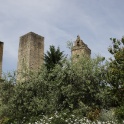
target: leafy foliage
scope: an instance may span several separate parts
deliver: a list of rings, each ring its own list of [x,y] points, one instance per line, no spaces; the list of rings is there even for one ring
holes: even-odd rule
[[[2,104],[6,106],[3,111],[9,111],[3,116],[10,118],[10,120],[16,121],[17,119],[17,123],[20,123],[23,119],[23,123],[25,123],[29,121],[32,117],[38,117],[43,114],[50,114],[56,111],[60,112],[63,111],[67,111],[70,113],[72,112],[76,114],[81,114],[85,116],[86,116],[89,111],[90,113],[92,106],[95,110],[96,106],[98,108],[103,105],[102,104],[101,96],[99,95],[104,86],[103,85],[101,81],[103,78],[104,68],[102,64],[103,59],[99,57],[95,59],[89,59],[84,57],[77,63],[72,63],[69,61],[63,61],[63,66],[59,65],[61,64],[56,64],[54,68],[50,71],[48,71],[46,66],[42,67],[40,72],[34,74],[30,74],[30,78],[24,82],[19,83],[19,82],[15,85],[14,86],[12,91],[13,95],[9,94],[9,99],[7,99],[7,94],[3,97],[2,98]],[[5,99],[9,100],[8,101],[4,103],[4,99]],[[7,82],[4,82],[3,86],[6,85]],[[4,91],[6,94],[9,90],[8,88],[8,91]]]
[[[123,58],[124,52],[124,42],[123,38],[119,41],[112,38],[113,46],[109,48],[110,53],[115,56],[108,64],[104,64],[104,58],[99,56],[93,59],[85,57],[84,55],[75,62],[64,58],[63,51],[62,53],[58,47],[57,51],[54,46],[50,46],[50,51],[47,51],[47,54],[45,54],[45,63],[42,67],[40,71],[34,73],[30,72],[25,75],[28,76],[28,80],[21,81],[16,83],[16,73],[13,75],[9,75],[0,80],[0,123],[7,124],[14,123],[12,124],[28,123],[30,122],[35,124],[36,120],[42,121],[41,118],[48,123],[49,118],[51,115],[51,123],[75,123],[75,119],[79,119],[79,122],[88,122],[93,123],[90,121],[95,121],[100,118],[101,114],[103,115],[107,114],[110,118],[107,121],[111,120],[112,124],[113,117],[112,112],[114,112],[109,110],[114,110],[117,118],[122,121],[123,119],[123,103],[124,99],[123,95],[124,83],[124,56]],[[58,115],[52,116],[52,115],[57,112],[62,114]],[[101,110],[109,109],[106,113],[101,111]],[[100,119],[106,119],[106,115],[102,118]],[[113,106],[118,108],[111,109]],[[89,119],[80,119],[86,117]],[[70,121],[69,118],[72,118],[73,121]],[[74,115],[75,117],[70,116]]]
[[[108,84],[111,86],[111,92],[114,97],[113,96],[114,100],[114,106],[117,106],[121,104],[124,100],[124,93],[123,95],[124,89],[124,38],[123,36],[121,40],[117,40],[116,38],[111,38],[112,42],[113,43],[111,47],[108,48],[110,49],[108,49],[111,54],[113,55],[113,59],[110,59],[111,61],[108,66],[107,79]]]
[[[112,109],[106,110],[107,109],[102,109],[100,113],[100,115],[98,119],[99,120],[104,122],[109,121],[111,121],[116,122],[117,118],[116,120],[115,113],[115,109],[113,107]]]
[[[64,56],[63,53],[62,51],[61,53],[59,46],[56,50],[55,47],[53,45],[49,47],[51,48],[49,50],[51,51],[47,51],[47,52],[44,57],[45,65],[49,71],[50,70],[53,69],[56,64],[61,64],[61,62],[60,62]]]
[[[121,107],[116,108],[115,114],[118,120],[122,123],[124,119],[124,105],[119,106]]]
[[[101,64],[100,66],[102,59],[98,57],[98,58],[94,60],[86,59],[88,58],[83,58],[77,63],[76,64],[72,63],[65,63],[64,68],[61,68],[61,66],[56,66],[55,70],[53,71],[51,76],[50,79],[53,77],[54,77],[55,82],[54,83],[50,82],[53,86],[53,93],[54,97],[57,97],[55,102],[54,105],[56,105],[56,109],[64,109],[69,108],[67,109],[72,110],[78,108],[79,108],[80,104],[83,103],[88,105],[89,106],[99,105],[101,104],[98,95],[100,92],[101,91],[100,88],[102,88],[101,81],[103,72],[102,69],[103,69]],[[99,75],[99,80],[98,78]]]

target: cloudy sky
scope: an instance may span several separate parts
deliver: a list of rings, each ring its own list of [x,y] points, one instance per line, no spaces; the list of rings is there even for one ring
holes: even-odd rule
[[[66,54],[70,55],[70,52],[67,47],[67,41],[75,41],[77,35],[80,35],[81,39],[85,42],[92,51],[92,56],[99,54],[107,58],[111,57],[107,50],[108,46],[111,45],[110,37],[115,37],[120,39],[124,34],[124,0],[0,0],[0,41],[4,42],[3,68],[4,72],[16,70],[17,66],[18,51],[19,41],[19,37],[31,31],[45,37],[45,51],[47,51],[51,45],[59,46],[62,51]]]

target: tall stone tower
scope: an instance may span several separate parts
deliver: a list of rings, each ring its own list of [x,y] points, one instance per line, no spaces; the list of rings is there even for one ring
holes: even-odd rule
[[[17,76],[17,80],[20,80],[22,77],[22,72],[25,72],[26,70],[31,71],[38,71],[38,70],[41,66],[43,64],[44,54],[44,37],[41,36],[32,32],[30,32],[20,37],[20,40],[18,54],[18,63],[17,72],[18,72]]]
[[[72,49],[72,57],[75,57],[73,58],[77,60],[80,56],[81,58],[81,55],[85,55],[89,57],[90,57],[91,53],[91,51],[88,47],[83,41],[84,40],[81,40],[79,35],[78,35],[76,40]]]
[[[3,47],[4,43],[0,41],[0,77],[1,79],[2,71],[2,64],[3,52]]]

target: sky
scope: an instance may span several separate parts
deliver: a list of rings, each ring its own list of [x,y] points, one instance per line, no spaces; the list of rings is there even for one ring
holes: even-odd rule
[[[8,72],[13,71],[17,69],[18,52],[19,44],[19,37],[31,31],[44,37],[45,37],[45,52],[48,50],[50,45],[54,45],[55,47],[59,46],[61,51],[64,51],[64,54],[69,55],[71,54],[69,49],[67,47],[67,41],[72,41],[73,43],[76,39],[77,35],[81,35],[80,36],[84,43],[88,45],[92,52],[91,56],[99,55],[104,56],[107,60],[111,56],[107,49],[112,43],[110,40],[111,37],[121,39],[124,34],[124,0],[0,0],[0,41],[4,42],[3,65],[3,72]]]

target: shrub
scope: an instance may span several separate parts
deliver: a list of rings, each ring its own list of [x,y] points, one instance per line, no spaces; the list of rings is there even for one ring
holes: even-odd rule
[[[116,122],[115,113],[115,109],[112,109],[108,110],[102,109],[98,119],[101,121],[112,121]]]
[[[117,118],[120,122],[124,121],[124,105],[122,106],[121,106],[117,108],[116,107],[115,114]]]
[[[99,120],[92,121],[85,117],[76,115],[75,114],[65,113],[67,112],[63,112],[59,113],[57,112],[55,113],[50,116],[46,116],[44,115],[40,120],[35,122],[36,123],[28,123],[31,124],[117,124],[117,122],[111,121],[104,121],[106,122],[102,121],[97,121]]]

